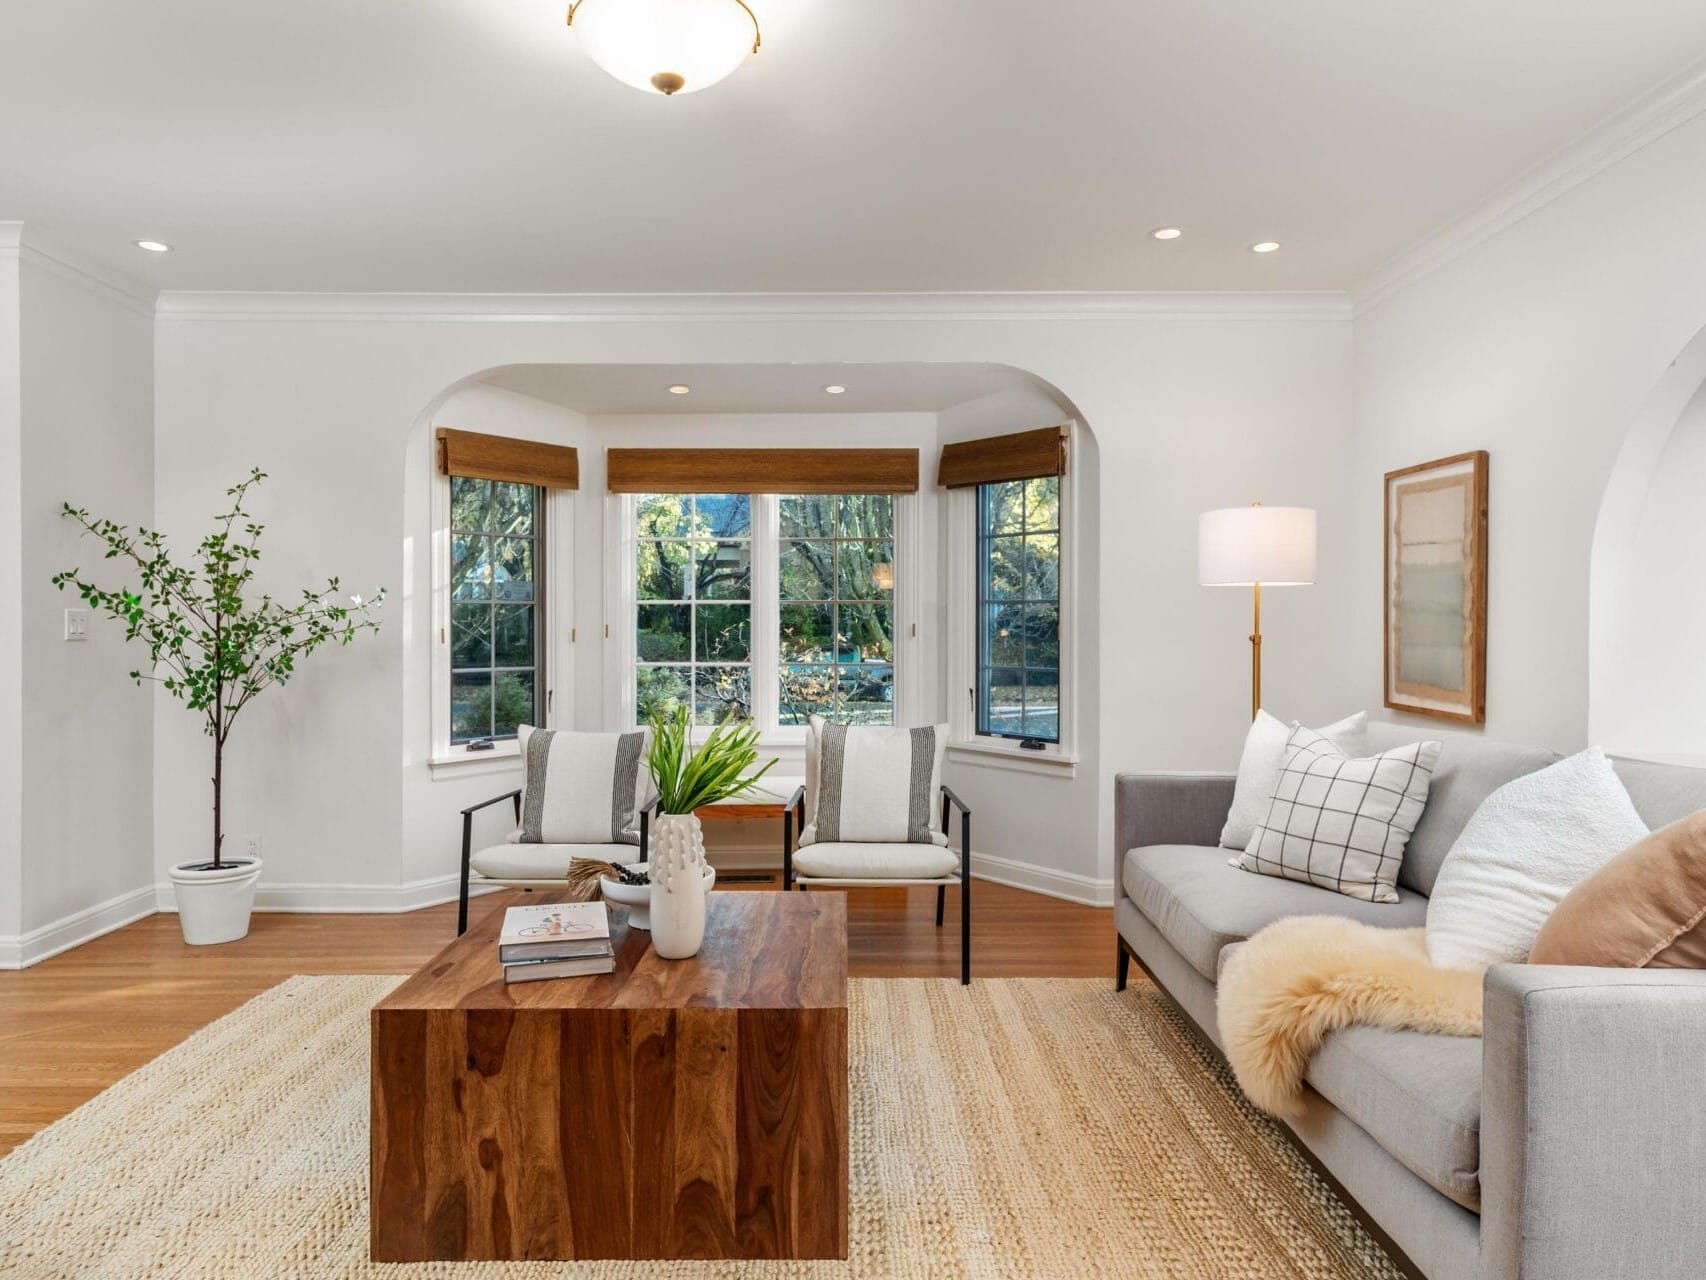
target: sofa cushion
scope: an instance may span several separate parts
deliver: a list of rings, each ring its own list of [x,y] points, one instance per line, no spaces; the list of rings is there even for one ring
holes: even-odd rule
[[[1560,754],[1540,747],[1495,742],[1459,733],[1446,733],[1389,722],[1371,721],[1368,727],[1368,749],[1372,754],[1426,739],[1438,739],[1443,744],[1430,782],[1427,803],[1408,843],[1398,878],[1399,885],[1424,894],[1431,893],[1443,860],[1469,820],[1489,794],[1506,783],[1560,760]]]
[[[613,863],[628,863],[635,857],[636,849],[630,844],[558,844],[509,842],[476,852],[469,860],[472,872],[489,879],[550,880],[566,878],[572,860],[591,858]]]
[[[1354,1025],[1331,1033],[1314,1056],[1305,1077],[1309,1084],[1371,1136],[1382,1148],[1434,1188],[1466,1208],[1480,1212],[1479,1188],[1482,1040]]]
[[[1706,769],[1674,764],[1618,758],[1613,758],[1613,765],[1643,820],[1651,828],[1663,827],[1706,808]]]
[[[1398,928],[1417,926],[1425,922],[1426,898],[1410,890],[1399,888],[1399,902],[1389,904],[1361,901],[1299,882],[1249,874],[1228,865],[1226,850],[1206,846],[1158,845],[1129,850],[1123,872],[1124,889],[1160,933],[1204,977],[1215,981],[1221,948],[1239,942],[1273,921],[1294,915],[1338,915],[1376,925]]]
[[[953,875],[959,869],[960,853],[937,845],[920,843],[822,842],[799,849],[792,857],[795,874],[813,878],[886,880],[935,880]]]

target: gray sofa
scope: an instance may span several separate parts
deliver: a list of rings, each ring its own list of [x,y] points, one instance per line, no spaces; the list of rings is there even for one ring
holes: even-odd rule
[[[1706,1275],[1706,972],[1495,966],[1485,980],[1485,1036],[1478,1040],[1353,1026],[1332,1035],[1311,1064],[1306,1114],[1291,1125],[1295,1135],[1428,1280],[1655,1280]],[[1217,842],[1234,790],[1231,776],[1121,775],[1116,779],[1116,909],[1122,988],[1133,955],[1216,1044],[1215,982],[1228,953],[1262,926],[1291,914],[1339,914],[1391,927],[1420,926],[1441,861],[1469,817],[1492,789],[1559,758],[1546,750],[1385,723],[1370,724],[1371,753],[1429,737],[1445,742],[1425,811],[1404,857],[1399,904],[1366,904],[1314,887],[1235,870]],[[1619,760],[1616,767],[1645,821],[1654,828],[1706,806],[1706,770]]]

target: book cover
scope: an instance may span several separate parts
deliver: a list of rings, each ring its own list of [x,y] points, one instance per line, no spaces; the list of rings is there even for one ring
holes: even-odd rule
[[[611,956],[608,910],[603,903],[597,901],[510,907],[506,910],[499,941],[500,960],[505,964],[523,960],[586,958]]]

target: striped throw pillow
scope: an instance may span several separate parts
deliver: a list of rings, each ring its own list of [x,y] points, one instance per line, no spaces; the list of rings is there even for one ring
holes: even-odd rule
[[[524,768],[520,843],[578,844],[639,844],[637,811],[651,798],[651,780],[644,764],[650,729],[621,733],[587,733],[546,730],[524,725],[518,729]]]
[[[800,840],[801,847],[816,843],[946,843],[946,836],[935,829],[934,814],[940,791],[942,766],[947,739],[947,725],[916,728],[852,727],[811,717],[806,742],[807,816]]]

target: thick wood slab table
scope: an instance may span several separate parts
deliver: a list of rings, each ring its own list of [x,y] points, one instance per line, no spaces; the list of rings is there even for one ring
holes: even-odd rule
[[[615,973],[505,986],[495,944],[502,914],[494,911],[372,1010],[371,1255],[377,1261],[665,1258],[846,1258],[848,1243],[846,907],[843,894],[712,893],[705,946],[692,961],[662,961],[620,908],[612,908]]]

